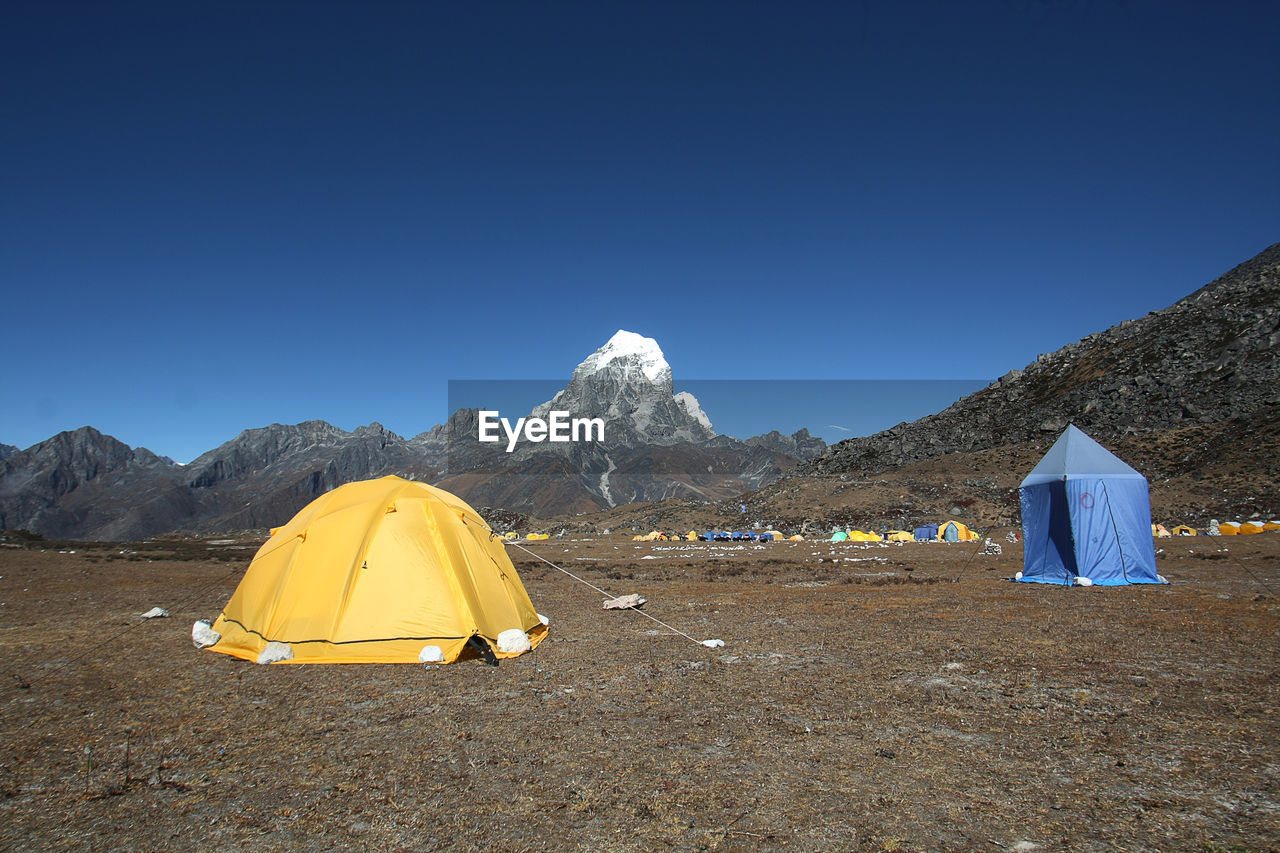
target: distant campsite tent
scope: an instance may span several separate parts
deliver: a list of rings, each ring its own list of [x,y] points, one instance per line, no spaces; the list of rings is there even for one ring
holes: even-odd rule
[[[1071,424],[1020,485],[1024,543],[1024,566],[1021,581],[1069,584],[1079,577],[1100,585],[1160,582],[1156,570],[1147,479]]]
[[[1193,536],[1197,535],[1197,529],[1184,525],[1175,526],[1171,531],[1172,535],[1177,536]]]
[[[935,541],[938,537],[938,524],[929,524],[916,527],[913,532],[914,538],[918,541]]]
[[[890,530],[886,535],[886,540],[898,542],[903,541],[914,541],[914,536],[911,532],[900,530]]]
[[[1236,522],[1224,522],[1219,525],[1219,534],[1225,536],[1230,535],[1232,536],[1240,534],[1240,524]]]
[[[1172,535],[1168,529],[1162,524],[1152,524],[1152,535],[1156,538],[1164,538],[1169,537]]]
[[[937,537],[940,541],[952,542],[973,540],[978,538],[977,534],[972,532],[967,526],[959,522],[953,521],[948,521],[939,525]]]
[[[833,533],[829,541],[834,542],[841,542],[848,541],[850,537],[848,533],[843,531],[838,531]]]
[[[456,660],[473,638],[481,638],[498,657],[511,657],[538,645],[547,632],[499,538],[470,506],[452,494],[422,483],[389,476],[340,486],[308,504],[261,547],[212,629],[222,636],[210,649],[253,662],[280,650],[291,663],[401,663]]]

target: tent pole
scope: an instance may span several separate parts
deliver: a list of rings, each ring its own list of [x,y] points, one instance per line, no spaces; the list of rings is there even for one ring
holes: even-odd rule
[[[1105,480],[1100,480],[1108,506],[1108,515],[1113,527],[1113,532],[1116,538],[1117,548],[1120,554],[1122,573],[1127,584],[1128,583],[1126,559],[1123,550],[1121,540],[1111,507],[1109,493],[1107,489]]]

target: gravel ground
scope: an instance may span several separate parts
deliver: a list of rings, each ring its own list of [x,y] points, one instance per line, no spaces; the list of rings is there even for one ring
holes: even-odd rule
[[[216,616],[259,542],[250,537],[165,539],[132,545],[10,542],[0,549],[0,630],[5,676],[0,753],[0,847],[17,850],[440,850],[444,851],[857,850],[1280,850],[1280,609],[1280,534],[1240,538],[1160,540],[1159,567],[1171,586],[1073,589],[1006,582],[1021,563],[1016,544],[997,557],[978,554],[974,545],[784,543],[769,545],[549,540],[528,547],[610,592],[645,594],[647,612],[696,639],[721,638],[726,646],[711,650],[634,613],[600,610],[599,595],[517,549],[511,552],[539,611],[550,617],[552,634],[535,652],[497,666],[257,666],[191,647],[191,622]],[[158,604],[173,617],[143,621],[137,615]]]

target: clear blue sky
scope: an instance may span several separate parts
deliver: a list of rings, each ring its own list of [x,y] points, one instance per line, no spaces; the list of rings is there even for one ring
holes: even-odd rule
[[[0,18],[0,271],[5,402],[0,407],[0,442],[25,446],[84,423],[184,462],[249,427],[321,417],[347,429],[374,420],[411,435],[445,419],[447,380],[562,377],[620,327],[657,338],[679,379],[990,379],[1088,333],[1167,305],[1280,239],[1280,4],[1068,1],[970,3],[433,3],[309,2],[6,3]]]

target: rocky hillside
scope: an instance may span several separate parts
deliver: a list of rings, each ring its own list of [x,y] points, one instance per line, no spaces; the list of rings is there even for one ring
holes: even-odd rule
[[[179,485],[179,467],[144,448],[135,449],[92,428],[84,427],[58,435],[0,461],[0,528],[23,528],[51,536],[68,537],[91,531],[96,538],[120,538],[141,529],[171,529],[189,516],[192,505]]]
[[[954,453],[1039,442],[1057,435],[1070,421],[1104,443],[1190,425],[1234,421],[1280,403],[1280,244],[1276,244],[1170,307],[1098,332],[1006,375],[988,387],[961,400],[940,413],[869,436],[842,441],[796,471],[805,474],[857,472],[865,475]]]
[[[0,460],[5,459],[20,451],[18,447],[1,443],[0,444]]]
[[[276,526],[312,499],[346,482],[391,474],[429,482],[439,474],[439,460],[376,422],[347,432],[320,420],[294,425],[274,425],[241,433],[237,438],[198,458],[184,468],[184,483],[200,508],[187,527],[196,530],[233,530]]]
[[[428,480],[437,472],[407,441],[375,424],[348,433],[320,421],[291,426],[277,425],[247,431],[184,467],[142,448],[135,449],[90,427],[62,433],[0,461],[0,529],[26,529],[56,538],[132,540],[175,530],[225,530],[263,527],[278,524],[311,499],[344,482],[391,473]]]

